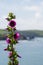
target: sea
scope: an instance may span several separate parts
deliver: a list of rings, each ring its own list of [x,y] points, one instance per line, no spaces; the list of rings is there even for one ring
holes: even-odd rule
[[[18,58],[19,62],[19,65],[43,65],[43,38],[41,38],[37,37],[37,38],[29,40],[19,40],[17,45],[14,46],[16,50],[21,57],[22,58]],[[0,65],[8,65],[8,60],[9,62],[8,56],[9,51],[8,53],[8,51],[4,51],[4,50],[7,46],[7,44],[5,40],[0,40]]]

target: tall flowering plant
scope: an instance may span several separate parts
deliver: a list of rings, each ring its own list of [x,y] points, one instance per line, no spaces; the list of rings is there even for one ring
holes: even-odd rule
[[[8,45],[6,46],[8,47],[3,50],[8,51],[9,51],[9,56],[8,54],[9,60],[8,65],[19,65],[18,56],[20,58],[22,57],[18,55],[16,49],[15,51],[14,44],[15,46],[18,42],[18,37],[19,39],[20,35],[18,32],[14,32],[16,31],[16,25],[15,18],[16,18],[14,14],[13,13],[9,13],[8,17],[5,19],[8,21],[8,25],[6,30],[9,32],[7,36],[6,41]]]

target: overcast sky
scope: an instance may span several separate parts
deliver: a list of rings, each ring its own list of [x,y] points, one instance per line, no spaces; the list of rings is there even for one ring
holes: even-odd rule
[[[7,16],[9,12],[13,12],[16,16],[16,20],[17,24],[16,26],[18,30],[27,30],[34,29],[43,30],[43,0],[0,0],[0,29],[3,28],[3,29],[6,28],[8,23],[5,19]]]

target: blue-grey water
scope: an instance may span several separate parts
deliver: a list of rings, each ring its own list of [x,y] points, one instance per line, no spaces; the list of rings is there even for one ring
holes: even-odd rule
[[[22,40],[24,41],[20,40],[19,43],[15,46],[17,51],[18,51],[18,53],[22,58],[19,59],[19,65],[43,65],[43,38],[36,38],[32,40],[27,41],[29,40]],[[7,64],[8,62],[8,52],[3,50],[5,49],[4,48],[8,47],[7,46],[7,45],[6,41],[0,41],[0,65],[9,65]]]

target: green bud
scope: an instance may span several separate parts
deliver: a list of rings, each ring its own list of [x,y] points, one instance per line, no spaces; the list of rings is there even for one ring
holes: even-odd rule
[[[9,13],[8,17],[10,17],[10,20],[13,19],[17,18],[15,16],[15,14],[14,16],[12,12],[10,13]]]
[[[15,65],[18,65],[19,63],[17,59],[14,61]]]

